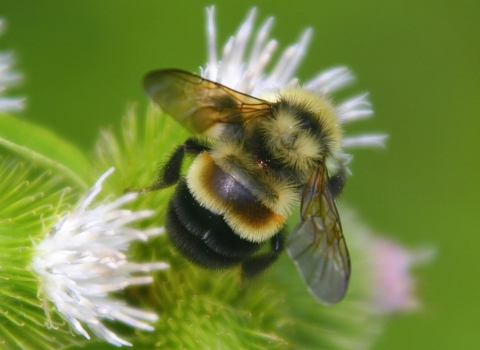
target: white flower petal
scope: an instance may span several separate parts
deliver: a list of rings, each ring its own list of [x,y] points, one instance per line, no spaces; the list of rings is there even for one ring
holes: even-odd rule
[[[0,94],[4,93],[7,89],[9,87],[17,85],[22,79],[22,75],[18,73],[11,71],[11,68],[15,61],[14,56],[11,52],[0,53]],[[25,98],[4,97],[0,97],[0,112],[12,112],[19,111],[24,109],[25,103]],[[0,17],[0,35],[2,34],[5,28],[5,24],[4,20]]]
[[[346,85],[350,83],[355,79],[351,71],[346,67],[334,67],[336,68],[331,68],[321,73],[311,80],[304,85],[309,89],[316,92],[323,94],[330,94],[338,90]]]
[[[6,112],[9,111],[19,111],[24,109],[25,105],[25,98],[0,98],[0,111]]]
[[[216,7],[212,6],[207,9],[207,26],[208,48],[208,56],[209,60],[207,64],[208,74],[202,75],[207,78],[215,81],[217,78],[217,56],[216,39],[216,35],[214,19],[215,14],[214,13]]]
[[[274,18],[270,17],[264,23],[259,30],[254,43],[249,60],[248,61],[248,65],[247,70],[250,71],[258,70],[257,64],[261,59],[264,54],[266,48],[267,52],[272,49],[267,49],[270,42],[265,45],[265,44],[274,22]]]
[[[275,87],[279,88],[288,84],[290,80],[294,78],[294,75],[303,57],[305,56],[307,47],[311,39],[313,33],[312,29],[306,29],[302,35],[298,43],[292,45],[285,50],[279,61],[273,71],[267,79],[265,85],[269,87]]]
[[[337,108],[338,115],[341,122],[347,122],[359,119],[368,118],[373,114],[373,110],[371,108],[371,104],[367,98],[369,93],[365,93],[349,99],[341,103]]]
[[[361,136],[351,137],[345,137],[343,140],[343,145],[345,148],[354,147],[363,147],[378,146],[383,147],[385,146],[385,142],[389,135],[383,134],[366,134]]]
[[[138,274],[169,268],[168,264],[163,262],[143,263],[128,262],[126,255],[121,252],[127,250],[133,240],[142,240],[146,241],[149,237],[163,233],[163,228],[155,228],[143,231],[131,228],[126,225],[150,216],[155,212],[148,210],[134,212],[118,208],[135,199],[137,194],[127,194],[108,204],[87,209],[101,190],[103,181],[113,172],[113,168],[103,174],[72,213],[65,216],[36,248],[36,253],[32,263],[33,270],[40,279],[40,293],[55,305],[59,313],[64,316],[77,332],[90,339],[82,324],[86,325],[93,333],[116,346],[131,345],[106,328],[101,322],[102,319],[116,320],[143,330],[153,330],[152,326],[145,322],[155,322],[159,317],[153,313],[146,312],[125,306],[120,301],[110,299],[108,293],[122,290],[130,285],[138,285],[152,283],[152,276],[138,276]]]

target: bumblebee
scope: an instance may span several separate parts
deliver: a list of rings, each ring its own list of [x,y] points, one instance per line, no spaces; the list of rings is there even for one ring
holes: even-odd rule
[[[144,79],[144,89],[157,105],[195,135],[178,147],[161,169],[156,181],[143,191],[150,191],[176,185],[176,190],[168,205],[165,224],[173,245],[191,261],[204,267],[218,269],[241,265],[242,276],[248,278],[256,276],[276,261],[285,248],[305,281],[310,292],[319,300],[328,304],[340,301],[346,293],[351,269],[349,256],[334,198],[342,189],[345,183],[345,171],[340,159],[342,132],[333,104],[325,97],[301,88],[288,88],[265,95],[262,99],[250,96],[182,70],[169,69],[150,72]],[[300,221],[287,239],[285,221],[300,201]],[[180,172],[185,155],[193,155],[194,159],[185,177]],[[335,176],[329,176],[328,169],[335,170]],[[269,243],[268,251],[260,248]]]

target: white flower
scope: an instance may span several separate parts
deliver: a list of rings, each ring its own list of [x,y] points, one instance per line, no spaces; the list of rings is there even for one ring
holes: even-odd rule
[[[0,95],[4,93],[8,87],[16,85],[21,80],[21,75],[17,73],[11,72],[11,67],[14,62],[14,58],[12,53],[3,52],[5,53],[0,53]],[[0,112],[17,111],[24,109],[24,98],[0,97]],[[0,17],[0,35],[2,34],[5,27],[4,21]]]
[[[312,34],[311,28],[305,30],[300,37],[299,41],[286,49],[269,74],[264,71],[277,47],[277,41],[268,37],[273,23],[273,17],[268,18],[253,37],[253,43],[249,44],[252,35],[254,22],[256,14],[256,8],[252,9],[248,15],[246,20],[239,28],[235,36],[231,36],[224,48],[221,58],[217,59],[216,30],[214,20],[214,7],[207,8],[208,61],[205,68],[200,68],[202,77],[218,82],[230,88],[259,98],[264,92],[298,84],[298,80],[295,76],[295,72],[306,53]],[[352,82],[354,78],[350,70],[346,67],[334,67],[319,74],[302,86],[321,95],[330,94]],[[368,94],[364,93],[340,103],[337,107],[339,122],[343,123],[368,117],[372,115],[371,105],[367,98]],[[355,137],[345,137],[343,141],[343,147],[382,145],[387,136],[379,134],[368,134]],[[251,45],[251,49],[247,57],[247,48]],[[351,157],[344,155],[346,161]]]
[[[154,328],[147,322],[155,322],[158,318],[156,314],[129,307],[120,301],[112,299],[107,293],[121,290],[130,285],[148,284],[153,280],[151,276],[137,276],[138,272],[144,273],[149,271],[169,268],[167,263],[161,262],[140,264],[129,262],[122,251],[126,251],[132,241],[139,240],[145,241],[151,236],[162,234],[163,229],[137,230],[126,225],[152,215],[153,211],[132,211],[118,208],[136,198],[136,193],[129,193],[108,204],[101,204],[91,209],[87,208],[100,191],[105,178],[114,171],[112,167],[96,183],[72,213],[66,215],[53,229],[37,247],[32,266],[40,281],[39,291],[47,305],[46,299],[54,304],[59,312],[77,332],[90,339],[89,335],[82,326],[84,324],[99,337],[116,346],[131,345],[101,324],[101,319],[118,320],[132,327],[150,331]]]

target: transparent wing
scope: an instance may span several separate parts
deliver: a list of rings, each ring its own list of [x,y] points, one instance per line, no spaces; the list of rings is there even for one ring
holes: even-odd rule
[[[213,82],[182,70],[169,69],[153,71],[147,74],[144,79],[144,88],[147,93],[157,105],[193,133],[204,133],[213,138],[232,139],[242,137],[242,133],[245,122],[271,113],[271,103],[233,90],[218,83]],[[217,127],[222,124],[220,129]]]
[[[311,293],[323,303],[330,304],[340,301],[346,293],[351,269],[349,255],[342,231],[339,215],[332,195],[328,187],[328,175],[325,164],[320,164],[310,178],[303,192],[301,204],[301,219],[287,241],[287,250]]]

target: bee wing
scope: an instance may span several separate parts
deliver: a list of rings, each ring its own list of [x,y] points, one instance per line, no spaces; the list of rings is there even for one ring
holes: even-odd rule
[[[315,170],[303,191],[301,205],[301,220],[287,240],[287,251],[307,285],[310,292],[323,303],[330,304],[340,301],[346,293],[351,269],[349,255],[342,231],[339,215],[332,195],[328,186],[328,175],[325,164],[321,164]]]
[[[151,98],[163,110],[177,120],[192,133],[204,133],[213,138],[234,139],[242,136],[245,122],[271,113],[271,103],[233,90],[218,83],[213,82],[182,70],[169,69],[153,71],[147,74],[144,79],[144,89]]]

